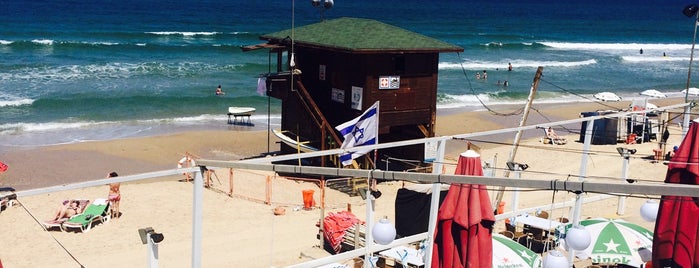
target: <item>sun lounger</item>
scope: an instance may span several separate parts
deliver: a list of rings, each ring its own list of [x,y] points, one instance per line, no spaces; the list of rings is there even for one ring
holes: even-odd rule
[[[62,224],[68,220],[70,219],[68,218],[62,218],[60,219],[55,220],[57,219],[48,220],[41,222],[41,223],[47,231],[51,229],[56,228],[62,229]],[[73,199],[78,201],[78,212],[84,211],[89,203],[90,201],[87,199]],[[73,217],[74,217],[78,215],[74,215]]]
[[[81,232],[87,232],[92,228],[93,224],[98,222],[102,223],[110,221],[110,216],[108,210],[109,205],[105,199],[97,199],[93,203],[88,205],[82,213],[70,218],[61,225],[61,229],[64,231],[68,231],[68,229],[80,229]]]

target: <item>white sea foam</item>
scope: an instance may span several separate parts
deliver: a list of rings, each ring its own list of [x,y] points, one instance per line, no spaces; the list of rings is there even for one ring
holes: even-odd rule
[[[54,41],[55,40],[45,39],[36,39],[32,40],[32,43],[44,45],[53,45]]]
[[[146,62],[138,63],[124,63],[115,62],[106,64],[70,65],[65,65],[53,67],[30,67],[10,73],[0,73],[0,81],[32,80],[57,81],[103,78],[127,78],[136,75],[159,73],[167,75],[183,75],[193,71],[199,71],[218,67],[206,63],[188,62],[167,64],[163,63]]]
[[[574,67],[597,64],[597,61],[593,59],[578,61],[545,61],[523,60],[504,61],[500,62],[473,60],[465,59],[465,63],[461,64],[452,62],[443,62],[439,63],[439,70],[454,69],[461,69],[462,67],[469,70],[477,70],[486,69],[490,70],[499,68],[503,69],[507,68],[509,62],[518,67],[536,67],[540,66],[549,67]]]
[[[691,45],[683,44],[665,44],[643,43],[581,43],[559,42],[540,42],[541,44],[554,49],[575,50],[601,50],[605,51],[616,50],[626,50],[638,52],[642,49],[645,51],[669,51],[686,50],[691,49]]]
[[[13,106],[31,105],[34,101],[35,100],[29,99],[17,99],[13,100],[0,100],[0,107]]]
[[[148,34],[161,35],[173,35],[192,36],[200,36],[198,35],[205,36],[209,36],[219,34],[219,32],[187,32],[169,31],[163,31],[159,32],[147,32]]]
[[[0,45],[8,45],[13,43],[13,41],[1,40],[0,41]]]
[[[673,57],[665,56],[667,57],[659,56],[646,56],[641,55],[637,56],[622,56],[622,60],[628,62],[681,62],[688,61],[688,57]]]

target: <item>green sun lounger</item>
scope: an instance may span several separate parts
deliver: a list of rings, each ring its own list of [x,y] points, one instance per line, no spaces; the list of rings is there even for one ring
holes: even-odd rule
[[[103,203],[96,200],[95,203],[89,204],[84,211],[80,214],[72,217],[61,225],[61,230],[66,231],[72,228],[80,229],[81,232],[87,232],[92,228],[93,224],[98,222],[102,223],[106,222],[110,220],[110,216],[108,214],[108,209],[109,205],[105,202]]]

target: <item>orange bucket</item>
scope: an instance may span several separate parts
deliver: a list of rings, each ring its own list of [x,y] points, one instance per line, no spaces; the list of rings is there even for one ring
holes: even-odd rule
[[[313,198],[314,190],[303,190],[302,193],[303,197],[304,209],[311,209],[314,205],[315,203]]]

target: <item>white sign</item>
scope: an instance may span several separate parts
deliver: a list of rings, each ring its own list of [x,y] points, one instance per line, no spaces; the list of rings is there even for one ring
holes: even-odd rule
[[[436,160],[438,147],[438,142],[436,141],[427,141],[426,143],[425,141],[424,156],[424,161],[430,163],[428,162],[433,162]]]
[[[336,102],[343,103],[345,102],[345,91],[340,89],[334,88],[332,88],[331,97],[332,100]]]
[[[400,76],[380,76],[379,79],[379,89],[399,89],[400,85]]]
[[[352,86],[351,104],[351,108],[357,110],[361,110],[362,106],[363,90],[363,88],[354,86]]]
[[[322,64],[320,65],[319,66],[319,80],[321,81],[325,81],[326,79],[326,65]]]

